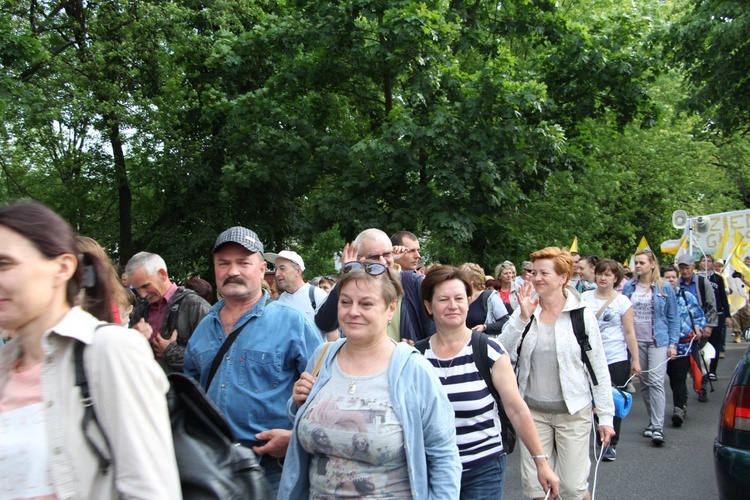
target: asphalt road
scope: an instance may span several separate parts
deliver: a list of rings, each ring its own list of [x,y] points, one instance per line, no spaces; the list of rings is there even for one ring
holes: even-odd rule
[[[648,423],[645,407],[639,392],[635,394],[633,407],[621,427],[621,435],[615,462],[602,462],[599,467],[596,483],[595,499],[604,500],[649,499],[681,499],[711,500],[719,498],[714,473],[712,449],[718,426],[720,410],[729,380],[740,357],[749,346],[746,342],[736,344],[729,341],[726,345],[725,359],[720,360],[717,372],[718,382],[713,382],[715,391],[709,394],[709,402],[700,404],[691,388],[691,380],[688,376],[689,399],[687,419],[680,429],[671,427],[672,395],[667,381],[667,412],[664,431],[666,443],[660,448],[654,447],[649,439],[642,437],[641,433]],[[520,500],[524,498],[522,491],[519,464],[520,454],[518,450],[508,457],[504,493],[504,500]],[[595,459],[592,450],[590,484],[590,492],[594,487]]]

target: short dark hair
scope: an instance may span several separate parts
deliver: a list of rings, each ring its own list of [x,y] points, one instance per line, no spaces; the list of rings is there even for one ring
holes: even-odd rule
[[[614,287],[617,288],[622,281],[624,277],[624,271],[622,267],[619,263],[612,259],[601,259],[595,267],[595,275],[602,274],[608,270],[612,272],[615,276],[615,280]]]
[[[92,287],[86,288],[85,295],[91,299],[92,307],[88,310],[91,314],[104,321],[112,321],[112,292],[109,281],[105,279],[107,270],[99,256],[87,251],[83,252],[79,251],[76,235],[71,226],[59,215],[47,206],[35,201],[23,200],[0,207],[0,225],[4,226],[28,240],[43,255],[48,259],[53,259],[61,255],[71,254],[77,258],[78,265],[73,275],[66,284],[66,301],[70,307],[76,305],[78,296],[82,286],[85,266],[92,266],[96,278]]]
[[[213,292],[213,288],[209,282],[198,277],[194,277],[184,282],[183,285],[186,288],[194,291],[198,295],[205,300],[210,304],[212,304],[214,295]]]
[[[447,265],[438,265],[429,269],[426,274],[421,286],[421,290],[423,301],[423,306],[428,315],[433,317],[424,305],[424,302],[431,302],[434,296],[435,289],[441,284],[447,281],[454,280],[458,280],[462,282],[466,291],[467,297],[472,297],[472,284],[465,271],[456,267]]]
[[[501,284],[498,280],[494,279],[486,280],[485,287],[490,287],[496,291],[501,290]]]
[[[666,272],[675,272],[678,277],[680,276],[680,272],[679,272],[678,268],[671,264],[670,264],[663,266],[661,269],[661,274],[662,278],[664,276]]]
[[[408,231],[399,231],[391,236],[390,239],[392,245],[399,245],[399,246],[403,245],[403,240],[406,238],[412,240],[418,241],[417,236],[412,233]]]
[[[592,267],[596,268],[600,261],[600,258],[596,255],[588,255],[584,257],[581,257],[580,261],[578,262],[584,261],[588,261],[591,265]]]

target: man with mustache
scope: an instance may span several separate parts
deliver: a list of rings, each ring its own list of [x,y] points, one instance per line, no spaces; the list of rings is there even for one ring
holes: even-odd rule
[[[256,233],[238,225],[219,234],[213,249],[213,258],[217,288],[224,298],[212,307],[191,338],[185,356],[185,373],[197,379],[226,418],[236,438],[260,456],[260,463],[275,494],[281,475],[283,461],[291,434],[292,424],[287,416],[286,404],[292,394],[293,385],[304,371],[309,358],[322,340],[315,326],[299,311],[277,301],[267,303],[268,295],[261,285],[267,266],[264,257],[264,248]]]
[[[210,305],[193,291],[183,287],[179,287],[170,280],[165,262],[159,255],[147,252],[140,252],[132,257],[127,264],[125,272],[132,288],[142,299],[130,316],[130,324],[148,339],[160,364],[166,373],[182,371],[185,349],[190,338],[200,322],[208,312]]]

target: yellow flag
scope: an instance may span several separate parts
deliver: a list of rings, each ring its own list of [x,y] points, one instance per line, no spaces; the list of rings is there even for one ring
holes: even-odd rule
[[[724,275],[729,287],[734,293],[729,294],[728,299],[730,306],[731,313],[733,314],[744,306],[747,300],[746,291],[744,285],[740,279],[731,277],[731,274],[736,270],[743,274],[744,277],[750,277],[750,268],[744,264],[744,256],[747,254],[750,244],[742,241],[742,235],[737,231],[734,238],[736,242],[733,246],[724,268]]]
[[[650,249],[650,247],[647,242],[645,236],[642,236],[637,248],[637,251],[641,251],[643,250]]]
[[[664,246],[668,242],[662,243],[661,250],[662,253],[670,254],[679,255],[682,250],[687,248],[687,237],[683,235],[680,240],[677,240],[676,244],[669,246]]]
[[[727,217],[724,217],[723,231],[715,255],[716,258],[727,259],[729,256],[732,248],[727,246],[730,234],[729,228],[728,226]]]
[[[578,243],[577,236],[575,236],[573,241],[571,245],[569,250],[571,253],[576,252],[574,253],[578,253]]]
[[[733,268],[741,273],[746,277],[750,277],[750,268],[744,264],[744,255],[747,245],[743,243],[741,239],[733,246],[729,260]],[[739,232],[736,234],[739,235]]]

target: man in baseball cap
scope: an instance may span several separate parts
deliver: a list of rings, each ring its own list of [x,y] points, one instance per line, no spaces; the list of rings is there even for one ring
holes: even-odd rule
[[[291,435],[291,424],[286,413],[286,403],[292,394],[293,385],[305,370],[308,360],[322,339],[314,325],[299,311],[276,302],[267,302],[268,294],[261,286],[267,266],[263,253],[264,247],[257,234],[249,229],[238,226],[226,230],[219,235],[213,248],[213,260],[217,288],[224,298],[214,305],[195,331],[188,344],[183,368],[186,374],[198,379],[210,398],[225,416],[239,442],[257,453],[275,497],[282,471],[282,464]],[[212,381],[209,377],[214,360],[225,341],[232,343],[221,357]]]
[[[328,296],[322,289],[306,283],[303,277],[305,266],[303,259],[298,253],[288,250],[283,250],[278,253],[266,253],[264,258],[275,266],[275,281],[278,289],[283,291],[277,300],[290,306],[302,312],[313,324],[315,319],[315,313]],[[334,340],[338,338],[338,330],[332,330],[329,340]]]

